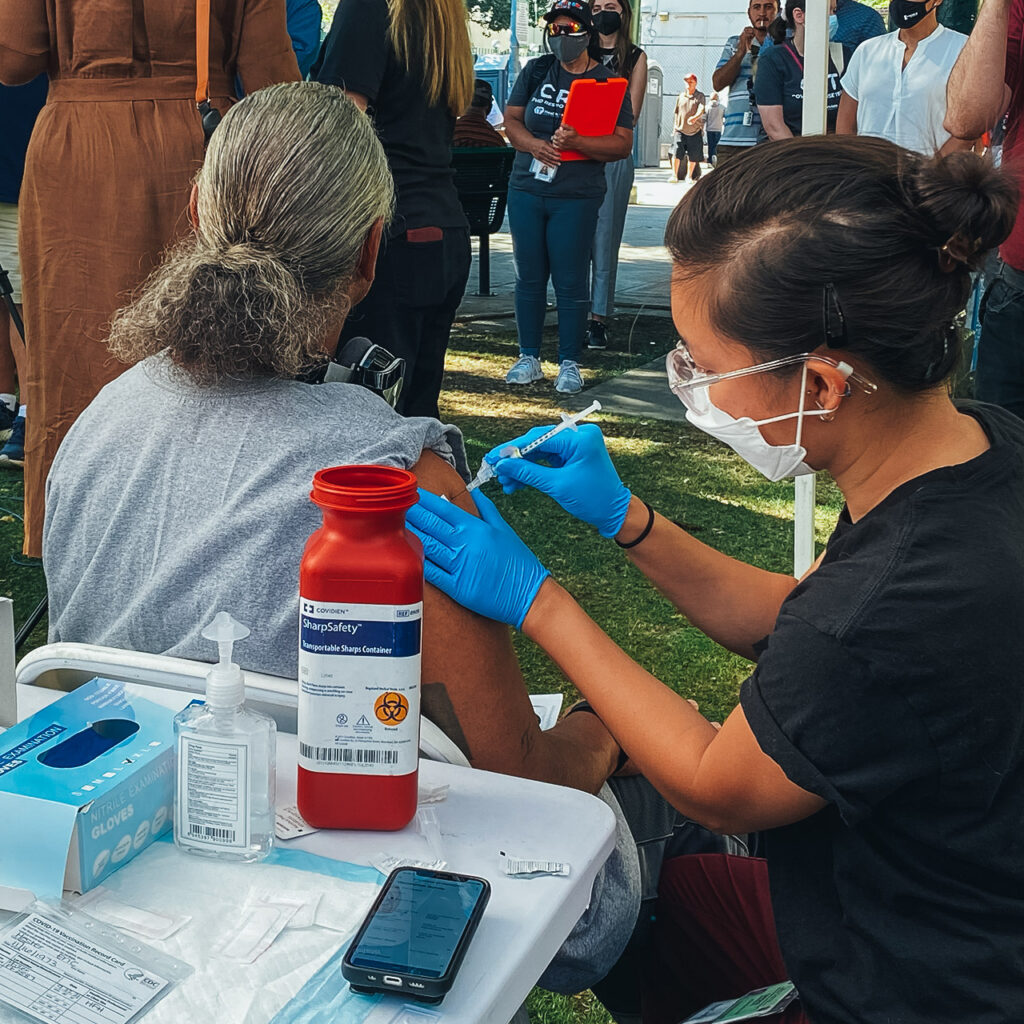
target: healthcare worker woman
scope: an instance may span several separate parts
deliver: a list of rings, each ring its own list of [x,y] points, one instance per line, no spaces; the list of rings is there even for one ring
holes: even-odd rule
[[[763,146],[701,181],[675,209],[666,236],[674,260],[673,315],[683,340],[668,361],[670,381],[691,422],[728,443],[771,479],[825,469],[842,489],[847,504],[822,556],[801,582],[728,558],[653,512],[620,481],[596,426],[559,434],[546,454],[549,466],[505,459],[496,464],[507,490],[531,484],[628,550],[628,556],[689,619],[722,645],[757,661],[721,731],[619,649],[554,580],[482,495],[479,520],[428,494],[408,517],[424,538],[430,580],[475,611],[514,624],[545,649],[589,701],[634,763],[680,811],[721,832],[763,831],[778,935],[786,965],[812,1024],[932,1024],[1024,1020],[1024,702],[1021,698],[1024,623],[1024,423],[994,406],[952,403],[945,384],[961,355],[954,320],[969,294],[971,267],[1007,234],[1017,206],[1015,186],[970,153],[931,161],[881,140],[825,137]]]

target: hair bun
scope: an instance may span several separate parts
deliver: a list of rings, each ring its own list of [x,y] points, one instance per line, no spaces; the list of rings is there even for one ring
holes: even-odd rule
[[[940,266],[947,271],[955,270],[957,264],[978,270],[983,255],[1006,239],[1013,227],[1019,203],[1018,184],[1013,178],[995,167],[990,160],[971,152],[956,152],[945,156],[923,161],[911,177],[915,206],[923,217],[926,244],[938,250]]]

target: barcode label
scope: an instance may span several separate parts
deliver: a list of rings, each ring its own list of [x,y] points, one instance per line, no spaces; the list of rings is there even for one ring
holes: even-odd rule
[[[235,842],[236,833],[234,829],[230,829],[220,828],[191,824],[189,828],[189,837],[194,838],[215,841],[231,843]]]
[[[300,743],[300,755],[311,760],[324,763],[394,765],[399,762],[399,750],[354,748],[320,747]]]

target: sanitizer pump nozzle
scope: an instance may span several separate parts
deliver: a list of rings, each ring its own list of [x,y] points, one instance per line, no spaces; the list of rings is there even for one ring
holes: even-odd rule
[[[240,706],[244,703],[244,680],[240,667],[231,660],[234,641],[245,639],[251,634],[249,628],[238,622],[226,611],[220,611],[201,634],[204,638],[216,642],[219,650],[219,663],[214,666],[207,675],[206,696],[208,705],[214,709],[228,709]]]
[[[276,725],[273,719],[245,705],[244,678],[240,666],[232,661],[233,643],[249,636],[251,630],[234,619],[228,612],[220,611],[200,635],[218,645],[220,661],[207,672],[206,701],[191,701],[174,719],[178,763],[174,810],[174,840],[186,852],[236,861],[257,861],[269,854],[274,840]]]

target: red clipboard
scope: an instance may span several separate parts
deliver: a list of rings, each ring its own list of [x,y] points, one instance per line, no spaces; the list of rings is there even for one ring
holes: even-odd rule
[[[572,82],[563,116],[562,123],[574,128],[579,135],[592,137],[613,135],[628,83],[627,78],[611,78],[606,80],[580,79]],[[564,161],[591,159],[575,150],[563,150],[560,157]]]

